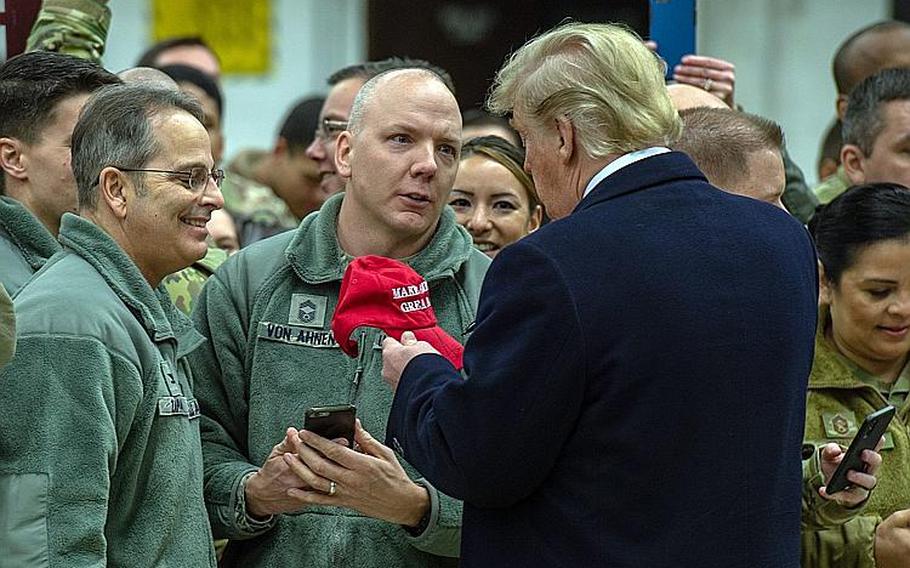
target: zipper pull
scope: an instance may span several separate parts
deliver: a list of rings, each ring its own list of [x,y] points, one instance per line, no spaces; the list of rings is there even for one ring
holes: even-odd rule
[[[357,366],[355,370],[353,381],[353,385],[356,390],[364,373],[363,360],[366,352],[368,348],[365,343],[367,333],[361,329],[358,345],[358,351]]]
[[[359,383],[362,377],[364,370],[362,366],[358,366],[355,371],[353,379],[353,385],[356,389],[359,385]]]

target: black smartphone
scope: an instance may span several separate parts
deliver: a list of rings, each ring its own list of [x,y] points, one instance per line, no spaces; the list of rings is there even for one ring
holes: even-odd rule
[[[649,38],[657,43],[657,52],[666,62],[667,66],[666,79],[672,79],[674,67],[679,64],[684,55],[696,53],[696,0],[649,0]]]
[[[354,448],[354,431],[356,412],[356,407],[348,404],[330,406],[312,407],[305,411],[304,424],[303,428],[330,440],[342,438],[347,440],[347,448]]]
[[[853,439],[842,460],[826,485],[826,492],[830,495],[848,488],[852,485],[847,479],[846,475],[849,470],[865,471],[865,463],[861,459],[862,451],[866,449],[874,449],[890,423],[895,413],[895,407],[887,406],[866,416],[861,426]]]

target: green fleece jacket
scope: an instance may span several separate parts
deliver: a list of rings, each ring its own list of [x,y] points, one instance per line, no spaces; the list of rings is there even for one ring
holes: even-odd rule
[[[6,196],[0,196],[0,279],[10,296],[15,297],[18,291],[34,273],[43,266],[47,259],[60,250],[60,246],[54,237],[40,221],[19,202]]]
[[[234,254],[208,281],[193,313],[195,324],[211,341],[191,355],[201,407],[206,499],[215,536],[231,538],[224,559],[227,566],[255,567],[346,566],[368,568],[456,566],[460,543],[461,503],[428,488],[431,500],[430,523],[423,533],[413,538],[400,526],[364,516],[355,511],[332,507],[310,507],[297,514],[281,515],[266,523],[253,524],[243,509],[243,479],[260,466],[289,426],[301,427],[307,407],[348,403],[354,404],[365,429],[383,441],[393,392],[381,381],[381,333],[372,329],[358,329],[359,358],[344,356],[331,334],[330,326],[347,260],[336,239],[336,220],[344,195],[331,197],[319,212],[308,216],[297,230],[266,239]],[[461,341],[474,318],[481,282],[490,260],[473,248],[470,236],[455,223],[453,211],[446,208],[434,237],[424,250],[409,260],[410,265],[428,281],[432,305],[442,328]],[[409,464],[401,462],[413,480],[421,477]]]
[[[15,314],[11,300],[2,283],[0,283],[0,369],[11,359],[15,352],[16,338],[16,325]]]
[[[805,432],[804,491],[802,521],[802,566],[824,568],[837,566],[874,567],[874,536],[877,525],[895,511],[910,508],[910,399],[899,409],[886,434],[886,444],[882,451],[883,463],[877,474],[878,482],[864,506],[856,509],[846,509],[818,495],[817,490],[823,484],[818,464],[818,448],[832,441],[847,447],[866,415],[889,404],[877,389],[859,378],[862,371],[836,351],[824,337],[824,321],[819,327],[813,365],[809,381]]]
[[[18,354],[0,375],[0,566],[27,568],[34,566],[99,567],[108,566],[194,568],[216,565],[203,498],[198,409],[191,390],[191,375],[184,355],[203,341],[188,319],[174,308],[163,289],[152,290],[135,265],[108,235],[86,219],[65,213],[60,234],[65,249],[52,257],[15,299],[19,332]]]

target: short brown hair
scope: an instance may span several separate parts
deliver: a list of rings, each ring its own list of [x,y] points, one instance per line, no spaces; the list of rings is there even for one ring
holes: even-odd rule
[[[721,187],[731,187],[748,175],[748,156],[754,152],[768,149],[782,151],[783,134],[779,124],[760,116],[728,109],[700,107],[684,110],[679,113],[683,123],[682,135],[671,147],[688,154],[714,185]]]

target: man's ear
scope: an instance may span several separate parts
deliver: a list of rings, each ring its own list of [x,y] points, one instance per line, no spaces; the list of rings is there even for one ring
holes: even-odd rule
[[[574,126],[569,118],[564,115],[556,118],[556,128],[560,138],[558,152],[561,162],[565,164],[572,160],[576,146],[575,134],[575,130]]]
[[[842,121],[845,115],[847,107],[848,101],[848,95],[842,94],[838,94],[836,101],[836,111],[838,119]]]
[[[841,149],[841,162],[844,167],[845,173],[853,185],[863,184],[866,180],[865,167],[865,156],[862,150],[858,146],[851,144],[844,144]]]
[[[339,136],[336,144],[334,161],[337,173],[343,178],[348,179],[351,177],[351,168],[350,161],[353,150],[351,144],[353,136],[349,131],[343,131]]]
[[[287,140],[283,136],[279,136],[275,144],[275,146],[272,152],[274,156],[279,157],[286,155],[288,153],[289,147]]]
[[[113,167],[106,167],[99,172],[98,185],[98,206],[106,206],[117,219],[125,219],[127,215],[129,202],[127,193],[126,176],[123,172]]]
[[[25,180],[28,176],[28,159],[24,152],[24,143],[18,139],[5,137],[0,137],[0,171],[13,178],[19,180]]]
[[[537,205],[532,212],[529,219],[528,226],[528,232],[530,233],[535,231],[541,226],[543,214],[543,208],[541,205]]]

